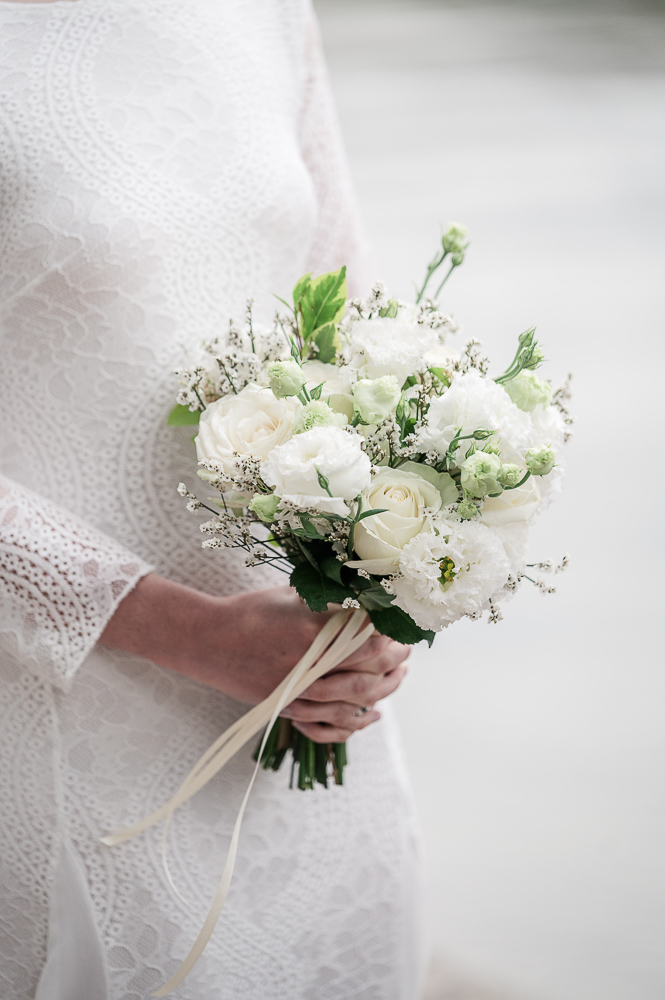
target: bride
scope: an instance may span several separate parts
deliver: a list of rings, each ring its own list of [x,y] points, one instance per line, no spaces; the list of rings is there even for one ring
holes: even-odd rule
[[[272,691],[307,647],[323,622],[267,571],[198,547],[196,522],[182,507],[176,484],[191,481],[193,452],[187,431],[165,426],[174,391],[172,369],[254,294],[256,312],[270,318],[273,291],[284,295],[304,271],[323,272],[347,263],[357,290],[364,290],[365,260],[308,0],[0,0],[0,402],[2,425],[0,440],[0,791],[0,996],[15,1000],[143,1000],[175,971],[197,934],[221,871],[235,815],[253,766],[249,746],[176,816],[169,843],[172,874],[183,900],[171,891],[162,868],[159,830],[110,850],[99,835],[145,816],[172,794],[199,755],[230,723]],[[315,683],[288,711],[298,729],[318,742],[352,740],[345,787],[306,793],[288,790],[285,773],[261,773],[250,801],[227,909],[201,960],[175,995],[185,1000],[417,1000],[420,986],[418,863],[409,792],[389,713],[370,708],[395,690],[405,673],[406,648],[376,636],[336,672]]]

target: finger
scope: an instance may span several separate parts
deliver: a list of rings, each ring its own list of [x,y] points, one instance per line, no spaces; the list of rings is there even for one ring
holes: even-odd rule
[[[374,659],[387,649],[394,642],[386,636],[374,633],[363,645],[346,659],[337,669],[352,668],[356,663]]]
[[[341,701],[321,703],[297,700],[285,709],[282,715],[296,723],[324,723],[339,728],[344,728],[355,731],[363,728],[372,722],[378,721],[380,713],[374,709],[362,713],[357,705]]]
[[[378,674],[387,672],[395,667],[410,655],[411,647],[390,640],[377,650],[373,648],[367,651],[372,654],[369,659],[365,656],[353,660],[349,659],[336,667],[334,672],[342,672],[350,670]],[[361,650],[365,649],[364,645]]]
[[[393,693],[402,681],[408,669],[407,663],[403,662],[392,670],[378,676],[370,673],[359,673],[347,672],[330,674],[316,681],[302,694],[301,699],[314,702],[331,702],[340,701],[362,706],[373,704]]]

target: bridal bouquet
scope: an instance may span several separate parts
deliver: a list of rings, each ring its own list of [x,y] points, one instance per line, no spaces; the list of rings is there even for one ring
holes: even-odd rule
[[[506,369],[493,377],[476,341],[458,352],[447,343],[457,324],[424,294],[431,278],[445,262],[448,266],[438,291],[465,256],[466,229],[450,224],[414,303],[398,301],[378,282],[365,300],[346,298],[346,268],[317,277],[304,275],[270,327],[256,323],[249,303],[244,321],[203,345],[199,364],[179,371],[180,389],[170,424],[199,424],[195,440],[201,478],[216,494],[205,503],[181,483],[179,490],[191,511],[206,510],[214,516],[200,524],[206,548],[243,548],[248,565],[269,564],[288,573],[293,587],[314,612],[326,611],[331,603],[365,612],[375,630],[403,643],[432,642],[435,633],[463,617],[501,619],[501,605],[527,577],[544,591],[553,589],[527,571],[526,546],[529,522],[561,486],[561,448],[567,436],[567,384],[556,391],[535,373],[544,359],[532,328],[519,336],[515,355]],[[283,719],[276,720],[261,749],[261,764],[277,769],[290,748],[299,788],[342,781],[346,745],[315,745]],[[549,562],[529,565],[543,571],[555,569]]]
[[[145,819],[102,838],[108,846],[118,845],[163,820],[163,866],[171,883],[165,851],[169,825],[176,810],[206,784],[249,740],[265,730],[255,756],[257,764],[237,815],[224,870],[204,925],[181,967],[154,996],[165,996],[181,983],[201,955],[223,909],[232,878],[244,812],[259,766],[277,769],[290,749],[299,788],[341,781],[346,760],[345,745],[316,745],[279,714],[317,679],[340,664],[376,631],[407,644],[426,640],[461,617],[501,619],[501,605],[526,578],[546,593],[553,589],[536,573],[561,569],[550,562],[526,563],[528,523],[561,486],[560,452],[568,432],[568,383],[556,391],[535,373],[544,359],[532,328],[520,335],[512,362],[494,377],[474,340],[458,353],[446,341],[457,325],[439,310],[436,297],[453,270],[462,263],[467,245],[464,227],[450,224],[414,303],[399,302],[376,283],[366,300],[346,299],[346,270],[300,279],[270,327],[256,323],[249,305],[243,322],[203,346],[199,364],[179,371],[179,401],[168,419],[172,425],[197,424],[198,475],[215,494],[205,502],[183,484],[178,489],[192,511],[205,510],[213,516],[201,523],[206,548],[240,548],[249,566],[268,564],[287,572],[294,588],[315,613],[340,604],[342,609],[328,617],[310,648],[271,695],[240,718],[205,751],[174,795]],[[433,300],[424,297],[430,280],[444,263],[448,266]]]

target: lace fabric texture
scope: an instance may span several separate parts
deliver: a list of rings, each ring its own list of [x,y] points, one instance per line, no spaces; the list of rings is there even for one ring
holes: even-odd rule
[[[158,830],[113,850],[98,844],[100,834],[139,818],[170,795],[201,753],[244,708],[229,698],[140,659],[95,645],[119,601],[150,568],[211,593],[232,593],[276,582],[271,574],[198,547],[198,525],[174,491],[179,481],[195,483],[192,447],[187,430],[165,427],[174,392],[172,370],[255,295],[257,315],[270,318],[273,292],[286,295],[299,275],[348,264],[358,292],[364,286],[366,253],[358,227],[310,7],[299,0],[135,0],[75,0],[66,3],[0,4],[0,589],[0,867],[0,996],[21,1000],[34,997],[45,964],[62,857],[82,872],[87,900],[76,902],[78,921],[92,913],[106,964],[104,992],[113,1000],[141,1000],[173,972],[193,941],[219,875],[237,807],[252,769],[249,747],[177,816],[171,838],[173,876],[193,910],[173,895],[162,873]],[[416,839],[399,751],[389,718],[352,739],[348,786],[322,793],[291,793],[285,774],[262,774],[249,808],[226,916],[194,972],[176,994],[183,1000],[413,1000],[418,994]]]

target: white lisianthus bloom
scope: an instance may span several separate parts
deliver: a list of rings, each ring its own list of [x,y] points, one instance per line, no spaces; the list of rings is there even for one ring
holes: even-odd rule
[[[541,502],[541,493],[532,476],[522,486],[504,491],[498,497],[486,497],[482,507],[480,521],[485,524],[493,526],[502,526],[516,522],[529,520],[537,511]]]
[[[523,371],[502,386],[516,405],[525,412],[533,412],[538,406],[542,409],[550,405],[552,390],[550,384],[542,380],[531,371]]]
[[[350,422],[353,416],[353,399],[351,374],[346,366],[339,366],[315,360],[304,362],[302,368],[307,380],[306,387],[310,392],[317,386],[323,383],[320,399],[326,402],[335,412],[343,413]]]
[[[530,414],[531,428],[529,447],[538,448],[547,445],[552,447],[560,454],[563,448],[565,427],[562,415],[555,406],[549,406],[544,409],[539,408]]]
[[[511,567],[511,573],[515,576],[519,573],[523,573],[526,565],[526,558],[529,524],[525,521],[514,522],[491,527],[493,534],[500,539]],[[502,591],[500,599],[505,600],[512,592]]]
[[[359,379],[353,387],[354,413],[366,424],[378,424],[388,416],[395,408],[400,400],[401,392],[401,385],[393,375],[385,375],[378,379]]]
[[[295,433],[302,433],[317,427],[333,426],[342,427],[348,423],[346,416],[342,413],[336,412],[323,400],[313,400],[304,405],[298,415],[295,427]]]
[[[363,509],[379,509],[385,512],[362,519],[356,526],[354,534],[354,550],[361,559],[350,561],[347,565],[351,568],[363,569],[372,574],[385,575],[397,572],[402,548],[428,525],[429,515],[441,509],[442,495],[435,485],[413,472],[383,467],[374,477],[368,490],[363,492]]]
[[[511,571],[511,565],[499,537],[488,527],[473,521],[450,523],[434,518],[434,530],[418,534],[403,548],[400,560],[400,576],[392,581],[392,589],[395,595],[394,605],[408,613],[420,628],[438,631],[465,615],[481,612],[489,599],[503,587]]]
[[[351,501],[369,487],[371,478],[371,462],[361,447],[361,438],[335,426],[317,428],[298,434],[272,451],[261,467],[262,478],[282,499],[297,507],[345,516],[350,512],[346,501]],[[323,480],[329,485],[326,490]]]
[[[273,361],[268,367],[267,371],[270,387],[277,398],[297,396],[305,384],[306,378],[301,366],[291,357],[284,360]]]
[[[496,430],[496,434],[490,440],[501,448],[502,453],[523,454],[529,445],[532,432],[530,416],[519,409],[500,385],[472,370],[463,374],[455,374],[450,387],[441,395],[433,399],[427,414],[427,423],[418,433],[418,450],[425,452],[435,452],[443,459],[457,431],[461,428],[461,434],[466,435],[480,429]],[[461,442],[460,451],[463,457],[468,442]]]
[[[375,379],[385,375],[394,375],[401,387],[408,376],[424,369],[423,356],[440,342],[436,330],[416,321],[401,309],[396,317],[361,319],[350,324],[351,353],[350,366],[357,370],[360,378]]]
[[[293,398],[277,399],[269,389],[250,383],[236,395],[230,394],[208,405],[201,415],[198,432],[195,441],[199,462],[212,461],[220,463],[224,472],[230,476],[238,473],[236,454],[259,460],[265,459],[275,447],[282,444],[292,436],[297,415],[302,405],[298,400]]]

